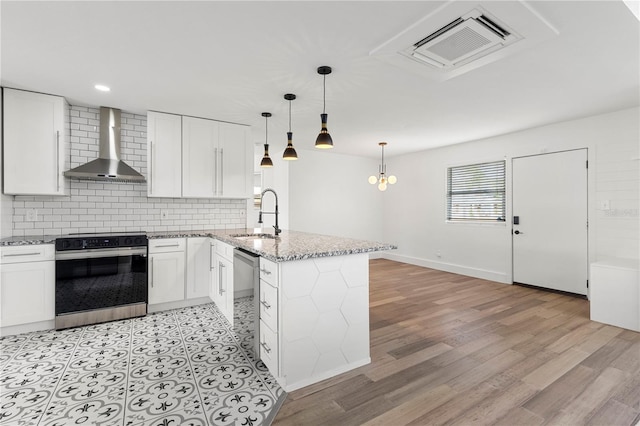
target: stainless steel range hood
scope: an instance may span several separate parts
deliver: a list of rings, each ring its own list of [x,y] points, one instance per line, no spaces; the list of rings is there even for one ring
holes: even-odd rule
[[[121,151],[121,110],[105,107],[100,107],[100,128],[99,151],[99,158],[65,172],[64,176],[71,178],[98,181],[131,182],[144,182],[147,180],[143,176],[120,159]]]

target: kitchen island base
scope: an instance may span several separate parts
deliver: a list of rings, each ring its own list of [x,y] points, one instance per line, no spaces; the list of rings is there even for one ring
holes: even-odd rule
[[[278,288],[279,320],[277,365],[267,365],[285,391],[289,392],[370,363],[369,334],[369,254],[362,253],[340,256],[322,257],[278,263],[279,284]]]

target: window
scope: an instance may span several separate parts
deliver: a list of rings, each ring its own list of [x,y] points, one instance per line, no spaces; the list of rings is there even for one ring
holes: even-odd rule
[[[447,220],[456,221],[504,222],[506,213],[505,188],[505,161],[482,163],[448,168],[447,183]]]

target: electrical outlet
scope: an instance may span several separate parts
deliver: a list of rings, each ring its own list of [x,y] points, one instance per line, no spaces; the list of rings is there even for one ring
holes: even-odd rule
[[[167,220],[169,217],[169,212],[166,210],[161,210],[160,215],[160,219],[163,220]]]
[[[244,217],[246,213],[245,210],[240,210],[240,216],[243,217]]]
[[[38,220],[38,214],[36,209],[28,209],[26,212],[26,219],[24,219],[28,222],[34,222]]]

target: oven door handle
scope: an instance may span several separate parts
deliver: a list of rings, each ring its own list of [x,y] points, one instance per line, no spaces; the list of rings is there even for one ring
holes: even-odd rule
[[[95,258],[118,257],[122,257],[138,255],[143,255],[145,258],[147,254],[147,247],[127,247],[129,248],[105,249],[79,250],[75,251],[57,252],[55,256],[55,260],[69,260],[82,259]]]

